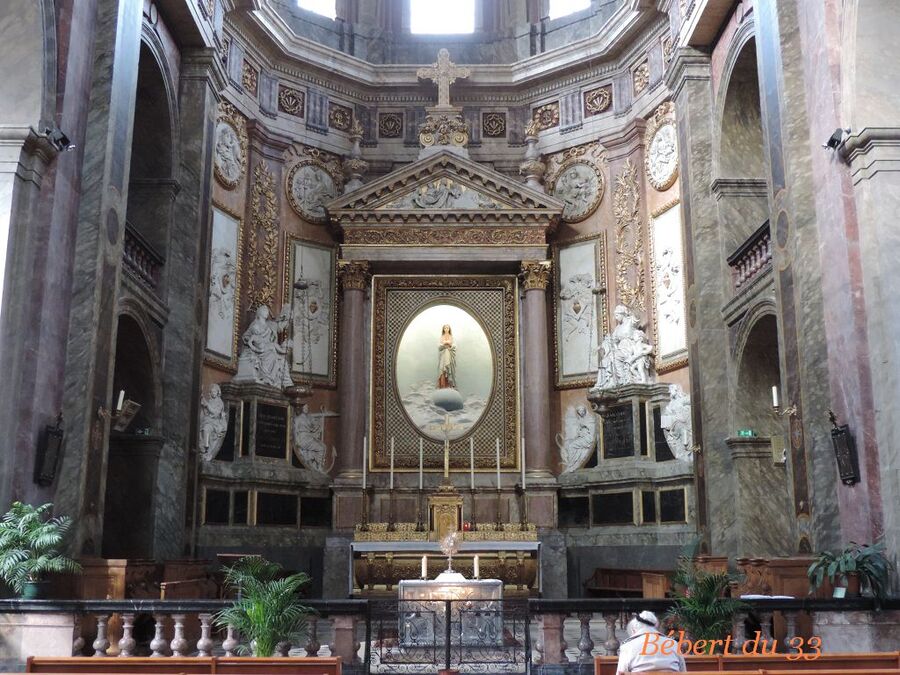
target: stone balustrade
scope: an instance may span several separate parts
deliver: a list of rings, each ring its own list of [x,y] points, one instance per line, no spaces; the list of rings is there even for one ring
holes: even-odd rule
[[[164,258],[128,223],[125,229],[123,256],[124,268],[128,271],[143,285],[155,291],[160,281]]]
[[[727,260],[732,272],[732,282],[735,295],[739,293],[762,273],[771,267],[772,259],[772,244],[769,223],[767,221],[736,250]]]

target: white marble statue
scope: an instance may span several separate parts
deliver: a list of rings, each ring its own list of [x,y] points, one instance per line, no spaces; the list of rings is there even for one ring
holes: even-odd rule
[[[292,343],[290,337],[279,343],[278,336],[290,322],[290,315],[283,313],[276,319],[271,318],[269,308],[262,304],[256,311],[256,316],[243,335],[241,340],[242,348],[239,356],[237,373],[234,378],[234,382],[252,382],[282,389],[292,386],[288,356]]]
[[[674,456],[678,459],[689,462],[693,460],[693,454],[691,450],[693,443],[690,396],[685,393],[679,384],[669,384],[670,401],[663,409],[661,415],[661,425],[667,442]]]
[[[201,396],[200,403],[199,438],[199,451],[203,460],[210,461],[214,459],[221,448],[227,429],[228,421],[227,408],[221,396],[221,391],[218,384],[211,384],[208,393]]]
[[[563,434],[556,434],[556,443],[559,448],[562,462],[562,473],[567,473],[581,468],[594,450],[596,424],[594,415],[583,405],[568,407],[564,422],[565,427]]]
[[[653,348],[634,313],[623,305],[617,305],[614,315],[617,324],[613,331],[605,336],[599,348],[601,352],[600,365],[594,389],[599,390],[608,389],[629,384],[647,384],[653,382],[652,359]]]
[[[310,413],[308,404],[303,404],[294,419],[293,429],[294,445],[293,449],[296,456],[306,468],[320,473],[327,474],[334,464],[336,454],[333,448],[331,465],[326,466],[327,447],[324,441],[324,418],[338,416],[334,413],[323,410],[319,413]]]
[[[562,318],[562,338],[566,344],[584,335],[590,336],[593,329],[593,307],[592,294],[594,286],[594,277],[589,273],[578,273],[572,275],[563,285],[559,294]]]

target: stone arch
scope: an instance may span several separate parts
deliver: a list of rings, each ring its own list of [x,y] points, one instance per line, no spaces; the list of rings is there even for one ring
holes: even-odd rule
[[[118,397],[118,392],[125,388],[126,397],[141,404],[141,409],[132,424],[131,431],[148,428],[151,434],[159,433],[162,394],[160,368],[161,361],[158,349],[153,338],[149,320],[145,318],[143,311],[129,302],[123,309],[118,319],[116,338],[113,384],[114,397]]]
[[[174,198],[178,190],[177,174],[180,159],[177,140],[178,116],[175,81],[163,48],[153,30],[145,25],[142,37],[139,60],[126,220],[132,231],[137,233],[160,257],[165,257],[168,246],[169,227],[173,213]]]
[[[714,175],[718,178],[735,178],[762,179],[766,174],[763,132],[754,25],[751,20],[747,20],[738,30],[727,55],[716,104],[717,136],[717,146],[714,155]]]
[[[778,386],[782,395],[779,348],[779,338],[775,302],[767,300],[754,306],[745,316],[739,329],[734,356],[737,375],[735,398],[734,421],[737,429],[746,428],[752,429],[762,437],[781,433],[781,425],[772,416],[771,387]]]

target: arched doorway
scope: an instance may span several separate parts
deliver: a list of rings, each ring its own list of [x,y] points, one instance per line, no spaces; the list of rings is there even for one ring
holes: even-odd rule
[[[781,422],[775,420],[772,411],[772,387],[777,386],[781,390],[777,322],[774,314],[765,314],[755,321],[750,329],[740,355],[736,396],[735,421],[738,429],[752,429],[762,438],[782,434]]]
[[[118,319],[112,407],[115,407],[120,392],[124,391],[125,398],[139,403],[142,407],[126,429],[119,430],[111,429],[107,464],[102,553],[105,558],[153,558],[153,541],[155,490],[159,455],[162,445],[159,433],[158,359],[138,321],[128,314],[122,314]]]

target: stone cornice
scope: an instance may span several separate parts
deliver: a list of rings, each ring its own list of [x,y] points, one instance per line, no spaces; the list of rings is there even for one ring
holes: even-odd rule
[[[742,196],[765,197],[768,193],[768,185],[766,179],[762,178],[717,178],[712,182],[711,187],[712,194],[718,199],[727,196]]]
[[[180,75],[180,79],[193,79],[208,80],[211,87],[218,97],[220,92],[226,87],[227,79],[224,67],[215,49],[211,48],[186,49],[182,54]]]
[[[685,83],[689,81],[709,81],[711,77],[711,65],[710,56],[690,47],[679,47],[675,51],[665,76],[665,84],[671,90],[673,99],[677,99]]]
[[[893,172],[900,171],[900,127],[865,127],[861,131],[851,134],[838,150],[842,158],[850,165],[854,183],[869,179],[879,172],[889,171]]]

